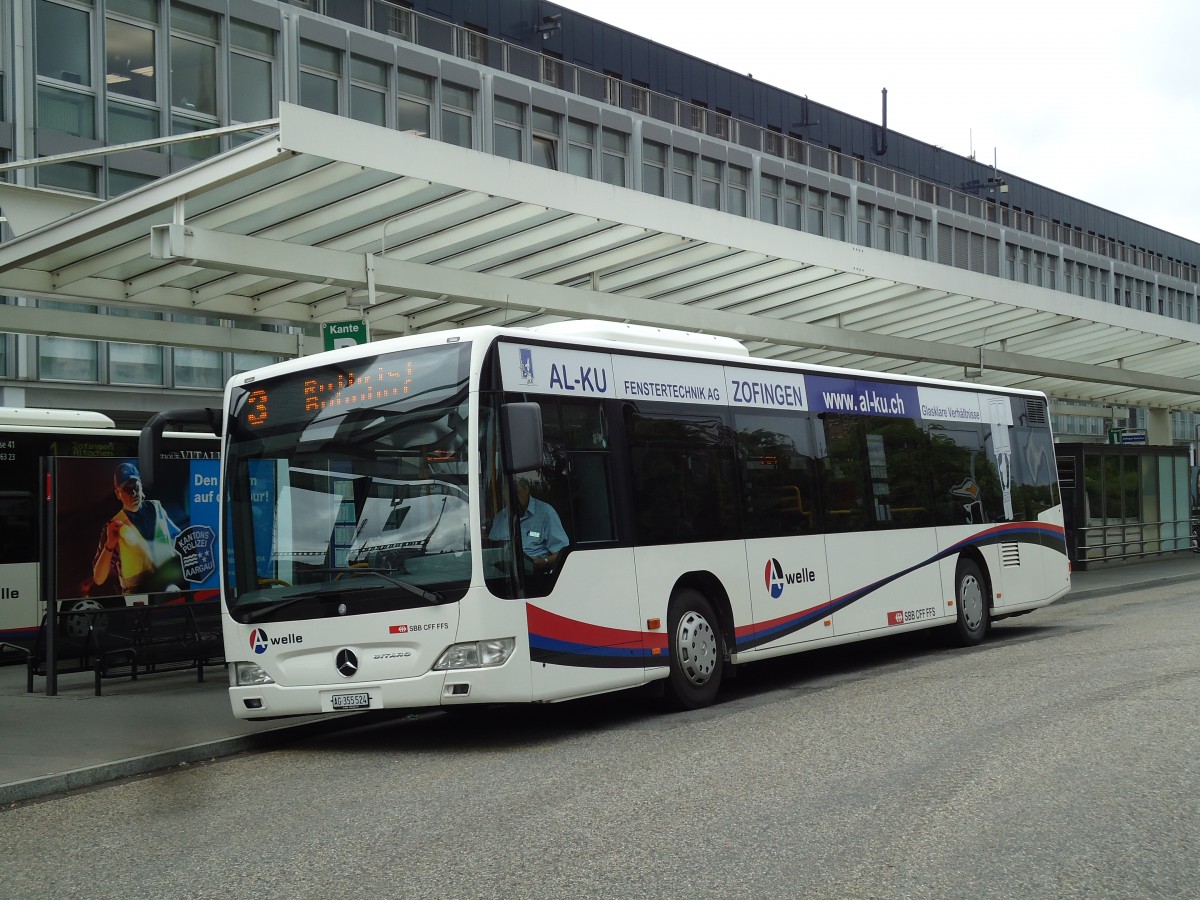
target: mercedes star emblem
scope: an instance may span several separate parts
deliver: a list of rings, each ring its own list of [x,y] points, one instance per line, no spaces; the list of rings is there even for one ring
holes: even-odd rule
[[[348,649],[343,649],[337,653],[335,664],[338,671],[345,677],[350,677],[357,673],[358,667],[358,661],[356,655]]]

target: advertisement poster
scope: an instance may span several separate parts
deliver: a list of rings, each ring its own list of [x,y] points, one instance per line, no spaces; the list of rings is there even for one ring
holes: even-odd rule
[[[151,598],[167,600],[198,592],[195,599],[211,597],[218,587],[217,544],[219,460],[213,459],[166,459],[157,461],[153,496],[146,495],[136,459],[59,458],[57,482],[57,600],[124,596],[130,603],[149,602]]]

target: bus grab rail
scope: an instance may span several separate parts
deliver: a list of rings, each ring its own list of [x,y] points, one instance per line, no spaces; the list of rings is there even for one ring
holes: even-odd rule
[[[153,415],[143,427],[139,435],[138,448],[139,472],[143,486],[147,493],[153,493],[155,470],[164,431],[168,426],[181,425],[199,425],[208,427],[213,434],[220,435],[220,411],[213,408],[187,408],[160,412]]]

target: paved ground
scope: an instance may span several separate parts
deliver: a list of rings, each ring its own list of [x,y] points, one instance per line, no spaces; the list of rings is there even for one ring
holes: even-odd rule
[[[24,667],[0,667],[0,806],[120,778],[225,755],[343,727],[354,722],[354,715],[317,717],[255,723],[234,719],[229,710],[224,672],[212,668],[203,684],[188,672],[105,682],[103,697],[94,696],[91,673],[59,675],[59,695],[46,697],[44,679],[35,679],[34,693],[27,693]],[[1200,578],[1200,554],[1188,554],[1169,559],[1074,574],[1072,593],[1060,602],[1080,602],[1092,597],[1152,585]]]

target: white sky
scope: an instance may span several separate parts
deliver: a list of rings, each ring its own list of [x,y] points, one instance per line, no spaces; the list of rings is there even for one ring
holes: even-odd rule
[[[563,6],[871,122],[881,121],[881,88],[888,88],[888,128],[964,156],[970,154],[1009,173],[1200,242],[1200,4],[1192,0],[1145,0],[1137,4],[1108,0],[990,0],[851,0],[557,0]]]

